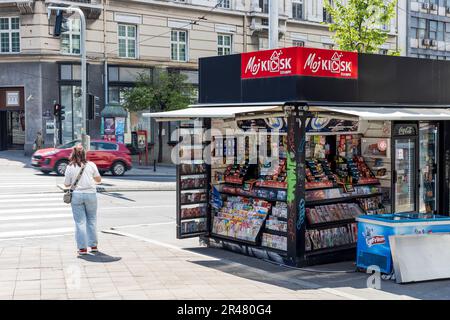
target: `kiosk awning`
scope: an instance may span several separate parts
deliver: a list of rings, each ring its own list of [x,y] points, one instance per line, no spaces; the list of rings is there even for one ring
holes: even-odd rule
[[[354,116],[364,120],[450,120],[450,109],[440,108],[380,108],[372,107],[374,108],[344,107],[312,107],[310,111],[330,112],[337,115],[341,114]]]
[[[197,118],[234,118],[239,115],[246,114],[262,115],[266,112],[271,112],[282,111],[282,106],[240,106],[238,107],[193,107],[179,110],[155,113],[144,113],[143,116],[146,117],[154,118],[158,121],[170,121],[185,120]]]

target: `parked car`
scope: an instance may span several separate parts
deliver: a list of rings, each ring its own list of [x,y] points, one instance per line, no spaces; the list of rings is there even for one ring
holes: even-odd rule
[[[101,174],[109,171],[115,176],[122,176],[124,173],[132,168],[132,161],[130,152],[124,144],[114,142],[98,140],[91,140],[90,149],[87,153],[88,160],[94,162],[97,166]],[[38,150],[32,155],[31,162],[32,166],[46,174],[48,174],[53,171],[61,176],[65,174],[66,168],[69,162],[69,157],[74,146],[81,141],[75,140],[57,147]]]

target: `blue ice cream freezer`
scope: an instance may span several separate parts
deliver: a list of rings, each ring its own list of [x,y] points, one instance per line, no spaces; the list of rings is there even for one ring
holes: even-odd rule
[[[371,266],[378,266],[382,273],[390,274],[392,271],[392,260],[389,240],[389,236],[394,235],[426,234],[444,232],[450,232],[450,217],[437,215],[416,213],[410,213],[406,214],[393,214],[365,215],[359,216],[356,220],[358,224],[357,251],[357,268],[366,269]]]

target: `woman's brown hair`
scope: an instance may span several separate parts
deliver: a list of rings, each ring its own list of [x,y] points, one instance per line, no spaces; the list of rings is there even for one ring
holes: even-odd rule
[[[71,154],[69,158],[70,164],[71,165],[75,165],[80,167],[85,164],[87,163],[86,156],[86,152],[82,146],[80,145],[78,145],[74,147]]]

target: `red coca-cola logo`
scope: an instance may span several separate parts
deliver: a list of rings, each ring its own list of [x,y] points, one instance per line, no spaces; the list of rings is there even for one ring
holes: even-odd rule
[[[353,79],[358,78],[358,58],[357,53],[331,50],[297,47],[285,48],[273,50],[268,50],[249,53],[243,53],[241,56],[241,78],[245,79],[295,75],[344,78]]]

